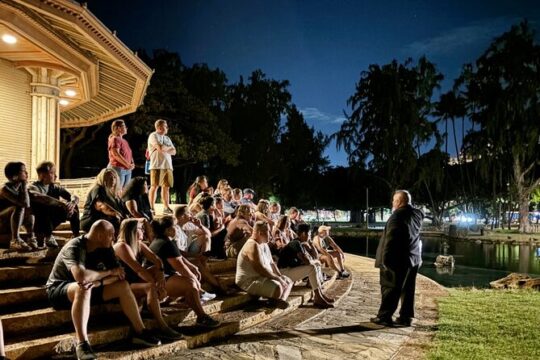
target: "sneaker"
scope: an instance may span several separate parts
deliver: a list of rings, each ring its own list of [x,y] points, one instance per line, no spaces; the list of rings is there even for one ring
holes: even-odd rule
[[[173,210],[169,208],[165,208],[163,211],[164,216],[165,215],[169,215],[173,214]]]
[[[90,360],[97,359],[96,355],[93,351],[88,341],[84,341],[76,345],[76,355],[78,360]]]
[[[350,277],[350,273],[345,270],[340,273],[339,278],[344,279]]]
[[[17,251],[31,251],[32,249],[25,241],[20,238],[16,239],[12,239],[10,245],[11,248]]]
[[[205,315],[201,317],[197,317],[196,324],[197,325],[210,328],[214,328],[220,326],[221,324],[221,322],[217,320],[214,319],[208,315]]]
[[[159,346],[161,345],[161,340],[155,336],[147,329],[143,329],[143,331],[139,334],[134,334],[132,338],[132,343],[134,344],[138,344],[150,347]]]
[[[158,336],[162,339],[174,341],[179,340],[183,338],[182,334],[168,327],[167,328],[161,329],[158,332]]]
[[[36,250],[40,248],[37,241],[36,237],[33,237],[27,240],[27,244],[31,247],[32,250]]]
[[[210,301],[216,298],[217,295],[213,293],[205,292],[205,291],[201,293],[200,297],[201,301],[205,302]]]
[[[59,246],[54,236],[51,235],[50,237],[46,238],[45,245],[50,248],[58,248]]]

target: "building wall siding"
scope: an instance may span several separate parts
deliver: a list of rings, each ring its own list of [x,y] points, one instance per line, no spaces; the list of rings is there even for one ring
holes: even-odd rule
[[[30,166],[32,146],[31,142],[32,131],[31,127],[32,117],[32,105],[30,92],[31,90],[30,86],[31,76],[26,71],[15,68],[11,62],[0,59],[0,174],[1,184],[5,181],[3,170],[6,163],[10,161],[21,161]],[[35,177],[33,169],[27,169],[31,177]]]

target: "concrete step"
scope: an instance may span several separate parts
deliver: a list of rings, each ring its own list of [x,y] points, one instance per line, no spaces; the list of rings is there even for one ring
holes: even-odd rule
[[[180,330],[186,337],[182,340],[165,344],[159,347],[140,349],[133,350],[132,346],[127,344],[106,346],[99,351],[98,356],[109,359],[128,360],[142,360],[172,354],[182,349],[199,347],[216,340],[225,338],[234,334],[265,322],[272,319],[291,313],[299,307],[307,303],[310,296],[310,291],[305,288],[298,288],[293,295],[288,298],[289,306],[286,310],[275,309],[271,309],[265,306],[263,302],[258,301],[248,304],[244,308],[218,313],[216,317],[223,322],[219,328],[206,330],[191,326],[193,324],[185,324]]]
[[[44,303],[47,299],[46,291],[44,286],[30,286],[21,288],[0,290],[0,312],[1,312],[8,307],[16,307],[23,306],[27,304],[35,305]]]
[[[236,269],[236,259],[216,260],[210,259],[208,262],[208,266],[210,270],[213,274],[217,274],[224,273],[237,270]]]
[[[55,311],[51,309],[46,310],[33,312],[32,318],[23,319],[19,316],[3,317],[4,329],[6,333],[6,340],[8,344],[6,348],[7,356],[11,359],[31,359],[48,357],[62,352],[73,351],[73,331],[72,326],[61,326],[71,322],[70,311]],[[90,339],[93,345],[107,344],[128,338],[130,330],[126,320],[111,322],[111,314],[120,312],[119,305],[108,305],[92,308],[91,320],[95,320],[98,316],[102,320],[89,325]],[[244,293],[240,293],[234,296],[221,299],[216,299],[203,305],[206,313],[211,314],[228,311],[240,307],[251,300],[250,296]],[[186,323],[194,323],[196,316],[190,309],[182,309],[167,307],[162,310],[169,325],[175,326]],[[57,333],[51,331],[49,336],[40,336],[34,337],[27,334],[41,334],[24,323],[38,321],[43,325],[54,321],[59,329]],[[150,328],[156,327],[156,321],[152,319],[145,319],[145,324]],[[116,324],[125,324],[111,327],[111,323]],[[97,314],[108,316],[106,318]],[[49,329],[54,326],[49,325]],[[15,330],[15,336],[12,335]]]
[[[52,267],[52,263],[42,263],[42,264],[10,266],[0,267],[0,284],[6,283],[12,285],[19,285],[24,284],[30,282],[35,283],[39,281],[45,283],[51,271]]]

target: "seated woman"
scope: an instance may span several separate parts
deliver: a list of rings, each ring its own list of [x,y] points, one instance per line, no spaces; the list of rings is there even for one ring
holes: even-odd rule
[[[10,246],[15,250],[22,251],[28,251],[38,248],[38,244],[34,234],[34,217],[31,212],[30,207],[30,196],[27,185],[28,175],[25,164],[21,162],[8,162],[4,168],[5,175],[8,180],[0,189],[0,234],[4,234],[9,233],[11,238]],[[25,242],[20,235],[20,226],[23,224],[28,234],[28,242]]]
[[[197,177],[192,185],[191,184],[187,191],[187,195],[188,205],[189,205],[193,202],[196,196],[202,192],[208,193],[211,195],[208,183],[208,179],[206,176],[202,175]]]
[[[275,222],[271,219],[270,208],[270,203],[268,200],[264,199],[260,199],[257,205],[255,215],[255,220],[258,221],[264,221],[268,223],[270,228],[272,228],[275,224]]]
[[[292,240],[296,238],[296,234],[291,230],[290,225],[289,217],[286,215],[282,215],[277,222],[272,232],[272,240],[269,244],[273,254],[276,255]]]
[[[345,256],[342,250],[329,235],[330,226],[321,225],[319,226],[317,235],[313,239],[313,244],[316,250],[320,253],[319,260],[326,266],[331,268],[339,273],[339,278],[345,278],[351,275],[345,270],[344,266]]]
[[[191,216],[186,205],[179,205],[175,211],[175,216],[177,221],[175,241],[181,253],[189,262],[194,264],[199,270],[204,281],[213,286],[216,291],[222,293],[228,293],[227,287],[219,282],[219,281],[211,272],[207,263],[208,258],[204,254],[210,250],[211,238],[211,234],[209,230],[201,224],[200,220]]]
[[[159,301],[166,297],[165,283],[165,279],[163,271],[163,263],[161,259],[155,255],[143,241],[144,237],[144,228],[142,219],[125,219],[121,224],[117,242],[112,246],[116,255],[120,260],[125,271],[125,277],[128,282],[133,293],[136,298],[146,298],[146,303],[149,310],[157,321],[159,328],[159,333],[158,337],[173,340],[182,339],[182,335],[170,328],[163,318],[160,308]],[[142,266],[143,257],[155,265],[147,269]]]
[[[101,219],[107,220],[112,223],[117,234],[121,221],[125,218],[129,217],[129,213],[125,207],[122,200],[119,196],[119,180],[116,170],[109,168],[105,168],[97,175],[95,184],[88,194],[84,207],[84,211],[81,220],[81,228],[86,232],[88,232],[93,223]]]
[[[148,194],[148,187],[146,177],[137,176],[130,180],[123,193],[122,199],[132,218],[144,218],[149,221],[153,220]]]
[[[237,209],[237,214],[235,218],[228,223],[227,230],[227,234],[225,240],[225,251],[228,258],[237,258],[243,246],[253,232],[253,229],[250,223],[252,217],[250,205],[240,205]]]
[[[223,196],[223,195],[225,188],[229,187],[228,181],[225,179],[220,179],[218,182],[218,183],[214,192],[213,191],[213,195],[219,195]]]
[[[176,219],[171,216],[164,216],[152,222],[154,230],[155,237],[149,248],[163,261],[166,278],[165,287],[168,295],[172,297],[184,297],[186,302],[193,310],[197,316],[196,324],[207,327],[217,327],[221,323],[205,313],[201,303],[201,296],[204,292],[200,284],[201,275],[197,267],[187,261],[182,255],[176,244],[173,240],[176,235]]]

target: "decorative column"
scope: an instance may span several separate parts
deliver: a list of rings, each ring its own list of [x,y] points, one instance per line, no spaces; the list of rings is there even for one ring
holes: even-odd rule
[[[31,178],[35,177],[35,169],[39,163],[46,160],[54,162],[58,168],[59,164],[60,143],[59,145],[60,133],[60,126],[59,97],[60,93],[59,82],[59,78],[63,73],[62,71],[43,67],[25,67],[28,72],[32,75],[31,89],[32,107],[32,146],[31,163],[28,170]]]

